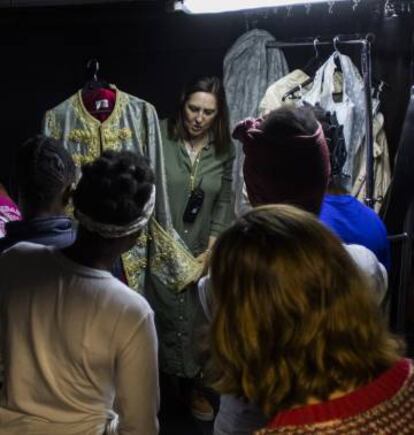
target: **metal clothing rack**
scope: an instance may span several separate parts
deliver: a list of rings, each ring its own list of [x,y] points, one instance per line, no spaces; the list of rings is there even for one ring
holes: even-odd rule
[[[366,125],[366,134],[365,138],[366,142],[366,195],[364,201],[370,207],[374,207],[375,203],[378,199],[374,197],[374,178],[373,141],[373,117],[372,92],[371,94],[372,82],[371,47],[375,37],[372,33],[364,35],[358,34],[351,34],[349,35],[338,35],[331,39],[324,40],[309,38],[287,42],[277,41],[268,43],[266,47],[268,49],[313,46],[333,46],[336,50],[339,45],[348,45],[360,47],[361,53],[361,67],[364,84],[366,115],[365,123]]]

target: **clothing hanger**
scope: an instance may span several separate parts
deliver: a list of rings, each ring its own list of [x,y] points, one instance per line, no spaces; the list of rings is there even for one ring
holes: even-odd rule
[[[100,67],[98,60],[95,58],[88,60],[86,67],[86,72],[87,80],[83,88],[84,91],[93,90],[101,88],[107,89],[111,89],[110,85],[104,80],[98,79],[98,74]]]
[[[109,114],[113,112],[114,101],[112,101],[115,95],[115,91],[110,87],[109,83],[104,80],[98,78],[98,74],[100,67],[98,60],[95,58],[88,60],[86,67],[87,80],[82,90],[82,94],[84,101],[88,101],[88,111],[93,115]]]
[[[322,63],[322,59],[319,52],[318,47],[319,39],[320,38],[316,37],[313,42],[314,51],[314,55],[308,62],[303,69],[304,72],[309,76],[314,76],[315,73]]]
[[[339,36],[335,36],[333,39],[334,53],[333,52],[335,64],[336,66],[336,70],[342,72],[342,69],[340,61],[340,56],[341,54],[339,50],[337,45],[340,41]]]
[[[391,89],[391,87],[388,83],[381,79],[377,80],[374,76],[373,80],[374,84],[373,88],[374,86],[373,98],[378,99],[379,99],[384,91]]]
[[[302,89],[312,83],[314,79],[313,77],[318,68],[321,66],[322,62],[319,51],[317,47],[319,40],[317,36],[313,42],[314,51],[314,55],[303,69],[306,74],[310,76],[307,80],[296,86],[284,94],[282,98],[282,103],[288,98],[293,99],[298,92],[301,94]],[[300,94],[297,98],[301,98]]]

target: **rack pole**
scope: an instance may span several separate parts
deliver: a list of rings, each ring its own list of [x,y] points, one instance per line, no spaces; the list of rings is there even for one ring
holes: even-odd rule
[[[366,139],[366,185],[365,198],[364,200],[367,206],[373,208],[375,204],[375,198],[373,198],[374,192],[374,165],[373,148],[374,144],[373,131],[373,120],[372,97],[371,88],[372,90],[372,79],[371,74],[372,70],[371,61],[371,42],[368,37],[362,41],[361,60],[361,66],[363,74],[366,112],[365,116],[366,132],[365,141]]]

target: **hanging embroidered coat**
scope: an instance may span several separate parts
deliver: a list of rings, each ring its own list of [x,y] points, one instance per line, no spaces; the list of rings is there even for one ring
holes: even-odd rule
[[[164,285],[178,292],[198,278],[201,273],[201,268],[173,228],[171,218],[167,193],[162,143],[159,127],[159,122],[155,108],[147,102],[112,87],[116,94],[116,100],[114,110],[105,121],[101,122],[91,115],[84,106],[81,90],[54,108],[46,112],[43,125],[43,133],[61,141],[72,156],[80,172],[81,165],[97,158],[106,150],[120,151],[125,150],[141,153],[148,158],[155,173],[157,199],[154,215],[148,226],[148,230],[141,235],[135,247],[122,256],[123,264],[129,287],[142,291],[146,270],[155,275]]]

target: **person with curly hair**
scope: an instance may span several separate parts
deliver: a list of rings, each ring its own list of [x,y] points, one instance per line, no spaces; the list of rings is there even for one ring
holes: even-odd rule
[[[0,359],[4,365],[4,384],[0,396],[0,429],[8,434],[40,433],[44,435],[66,434],[119,435],[144,433],[150,435],[158,433],[158,414],[159,400],[157,344],[153,312],[145,299],[114,277],[111,272],[114,261],[135,244],[153,212],[155,200],[154,174],[145,158],[132,152],[104,152],[101,157],[82,168],[82,176],[73,196],[75,212],[79,225],[75,242],[62,250],[53,247],[21,242],[0,256]]]
[[[259,408],[268,421],[266,428],[256,434],[339,434],[362,433],[381,434],[414,433],[414,389],[413,362],[402,357],[403,347],[401,341],[389,332],[366,277],[345,250],[339,239],[311,214],[289,205],[268,205],[250,211],[219,237],[212,254],[211,268],[214,314],[211,331],[211,347],[215,386],[221,393],[243,398]]]

